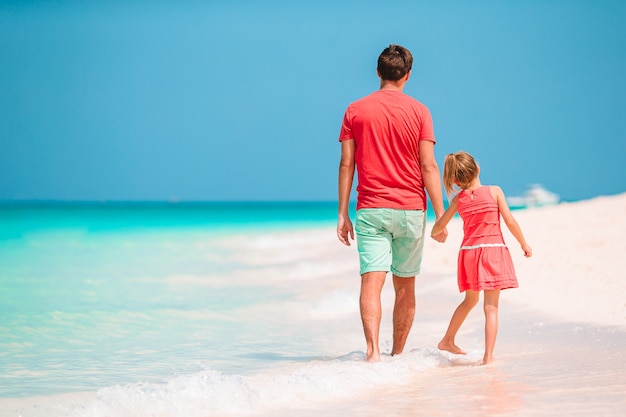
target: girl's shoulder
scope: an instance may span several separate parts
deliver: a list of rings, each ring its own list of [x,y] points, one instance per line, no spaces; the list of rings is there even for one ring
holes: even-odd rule
[[[484,187],[488,187],[488,189],[492,192],[496,192],[501,193],[502,191],[501,187],[497,185],[487,185]]]
[[[483,187],[486,187],[489,191],[489,192],[495,201],[497,202],[499,199],[504,198],[504,195],[502,190],[500,186],[496,185],[487,185]]]

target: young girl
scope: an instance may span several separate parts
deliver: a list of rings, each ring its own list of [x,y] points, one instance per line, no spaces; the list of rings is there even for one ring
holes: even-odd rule
[[[480,291],[484,291],[485,335],[485,350],[482,363],[487,364],[493,362],[493,353],[498,327],[498,303],[501,289],[516,288],[518,284],[510,254],[504,242],[500,227],[500,216],[519,243],[526,257],[532,256],[532,250],[525,240],[519,225],[513,217],[500,186],[482,186],[479,179],[479,167],[472,156],[462,151],[445,157],[443,181],[446,192],[451,196],[455,185],[461,189],[454,197],[445,213],[434,225],[431,236],[437,240],[438,235],[444,232],[446,226],[458,210],[459,214],[463,221],[464,236],[458,256],[458,285],[461,292],[465,291],[465,298],[455,311],[445,335],[438,345],[438,348],[456,354],[466,354],[455,343],[455,336],[469,313],[479,300]]]

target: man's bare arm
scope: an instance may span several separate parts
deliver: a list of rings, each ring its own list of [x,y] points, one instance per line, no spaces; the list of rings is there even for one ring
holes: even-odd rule
[[[434,149],[434,142],[425,140],[420,140],[419,145],[420,166],[421,166],[423,182],[431,202],[437,220],[443,216],[444,210],[440,172],[435,158]],[[431,237],[440,242],[445,241],[448,233],[446,227],[444,229]]]
[[[442,196],[442,190],[440,172],[434,154],[434,142],[425,140],[421,140],[419,143],[419,148],[420,162],[424,184],[425,187],[431,201],[436,218],[440,218],[444,212],[444,208]]]
[[[339,167],[338,190],[339,207],[338,208],[338,216],[337,235],[340,241],[350,247],[350,238],[354,241],[354,232],[352,223],[349,217],[349,204],[351,191],[353,183],[355,168],[355,140],[343,140],[341,143],[341,157]]]
[[[441,177],[439,171],[439,167],[435,158],[435,143],[428,140],[419,140],[420,160],[420,164],[422,171],[422,177],[424,181],[424,186],[434,210],[436,220],[440,219],[444,212],[443,203],[443,195],[441,189]],[[448,236],[448,229],[444,229],[431,237],[439,242],[444,242]]]

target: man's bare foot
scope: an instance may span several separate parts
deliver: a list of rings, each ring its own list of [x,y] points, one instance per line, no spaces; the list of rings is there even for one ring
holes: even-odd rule
[[[453,343],[447,343],[443,341],[441,341],[438,345],[439,350],[447,351],[454,354],[460,354],[464,355],[467,353]]]
[[[370,356],[366,356],[366,361],[369,362],[379,362],[381,360],[380,355],[372,355]]]

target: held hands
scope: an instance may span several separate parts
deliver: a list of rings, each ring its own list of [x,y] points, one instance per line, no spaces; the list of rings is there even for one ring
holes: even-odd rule
[[[443,243],[445,242],[448,236],[447,225],[448,221],[444,220],[440,217],[438,217],[435,222],[431,231],[431,238],[438,242]]]
[[[438,242],[443,243],[445,242],[448,236],[447,228],[444,228],[440,230],[435,230],[433,227],[433,231],[431,233],[431,238]]]
[[[456,198],[452,200],[451,204],[445,212],[437,215],[435,222],[431,231],[431,238],[440,243],[444,243],[447,239],[448,236],[447,225],[456,211]]]
[[[348,216],[339,216],[338,224],[337,229],[337,234],[338,238],[344,245],[349,246],[351,245],[350,240],[354,240],[354,231],[352,223]]]

